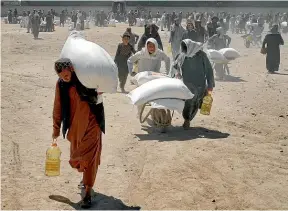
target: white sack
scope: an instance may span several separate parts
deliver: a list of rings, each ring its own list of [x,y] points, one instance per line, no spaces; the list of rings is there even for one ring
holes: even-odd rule
[[[73,31],[73,29],[74,23],[72,22],[73,23],[68,25],[68,29],[69,31]]]
[[[45,21],[41,21],[40,26],[44,26],[42,27],[46,26],[47,22]]]
[[[188,99],[192,99],[193,97],[194,96],[182,81],[178,79],[172,78],[159,78],[161,79],[156,79],[148,82],[135,89],[128,94],[127,95],[131,100],[132,104],[137,105],[142,105],[148,102],[153,101],[157,99],[164,99],[169,98],[186,100]]]
[[[211,49],[207,50],[207,55],[209,59],[216,63],[223,63],[228,62],[224,55],[218,51],[216,50]]]
[[[54,25],[59,26],[60,26],[60,20],[54,20]]]
[[[108,24],[108,27],[116,27],[116,23],[115,19],[111,19]]]
[[[84,24],[84,28],[86,29],[90,29],[90,22],[89,21],[85,21]]]
[[[185,100],[175,99],[159,99],[151,102],[151,107],[153,108],[160,109],[164,109],[175,110],[181,114],[182,114],[185,104]]]
[[[111,57],[103,48],[96,44],[92,42],[85,40],[81,32],[73,31],[68,38],[65,43],[60,56],[62,58],[69,58],[72,62],[77,76],[80,81],[85,87],[90,88],[95,88],[100,92],[104,92],[113,93],[117,92],[118,80],[118,70],[116,65]]]
[[[164,74],[159,73],[151,71],[144,71],[139,73],[134,76],[133,81],[136,83],[134,84],[139,86],[143,85],[145,83],[149,82],[149,81],[161,78],[167,78],[168,76]]]
[[[287,27],[288,25],[288,23],[286,22],[282,22],[281,25],[283,27]]]
[[[226,58],[229,60],[231,59],[235,59],[240,57],[240,53],[234,49],[232,48],[224,48],[218,51],[223,54],[225,57]]]
[[[136,18],[136,26],[139,27],[143,27],[144,25],[144,19]]]

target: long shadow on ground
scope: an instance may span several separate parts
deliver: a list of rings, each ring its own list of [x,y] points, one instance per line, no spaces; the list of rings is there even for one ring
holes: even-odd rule
[[[120,199],[117,199],[111,196],[107,196],[103,194],[99,193],[95,193],[93,189],[92,194],[92,207],[88,210],[140,210],[141,208],[142,207],[137,207],[129,206],[125,205]],[[64,203],[70,205],[73,209],[78,210],[82,210],[80,206],[80,201],[76,203],[74,202],[72,202],[67,198],[63,196],[57,195],[50,195],[49,198],[58,202]],[[83,195],[83,194],[84,193],[80,194]]]
[[[284,75],[288,76],[288,74],[284,73],[275,72],[272,74],[277,75]]]
[[[228,82],[248,82],[244,80],[239,77],[232,76],[230,75],[226,75],[224,80],[215,79],[217,80],[215,81]]]
[[[183,130],[183,128],[181,127],[170,127],[167,131],[167,133],[160,133],[162,134],[157,133],[157,131],[154,127],[146,126],[142,126],[142,130],[146,131],[149,134],[135,134],[140,140],[138,141],[142,141],[157,140],[160,142],[165,141],[188,141],[200,138],[213,139],[224,139],[231,135],[230,134],[221,132],[216,130],[213,130],[201,127],[193,127],[188,130]]]

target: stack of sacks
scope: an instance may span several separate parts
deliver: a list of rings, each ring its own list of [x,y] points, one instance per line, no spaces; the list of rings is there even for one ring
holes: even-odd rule
[[[172,78],[164,77],[165,78],[160,78],[149,81],[138,87],[132,91],[127,95],[130,99],[133,105],[139,106],[151,102],[152,108],[159,108],[163,109],[176,110],[180,113],[182,113],[185,104],[185,100],[192,99],[194,95],[191,92],[181,80]]]
[[[118,69],[114,61],[111,57],[103,48],[96,44],[92,42],[85,40],[83,35],[81,32],[73,31],[68,38],[65,43],[61,53],[60,58],[69,58],[74,66],[75,72],[79,80],[85,87],[98,90],[98,92],[102,92],[113,93],[117,92],[118,82]]]
[[[208,50],[207,51],[207,55],[209,59],[213,62],[217,64],[224,64],[229,62],[224,55],[220,52],[216,50],[210,49]]]

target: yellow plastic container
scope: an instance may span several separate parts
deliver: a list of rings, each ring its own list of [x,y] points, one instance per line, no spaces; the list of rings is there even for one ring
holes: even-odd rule
[[[137,74],[138,72],[138,62],[137,62],[133,64],[133,72]]]
[[[53,143],[47,150],[46,153],[46,157],[45,174],[47,176],[59,176],[60,174],[60,164],[61,160],[60,159],[61,155],[61,151],[59,147],[58,148],[57,143]]]
[[[213,93],[209,92],[208,93],[203,99],[203,101],[200,112],[203,115],[210,115],[211,110],[213,101],[212,94]]]
[[[168,44],[167,51],[167,53],[171,53],[172,52],[171,45],[172,44]]]

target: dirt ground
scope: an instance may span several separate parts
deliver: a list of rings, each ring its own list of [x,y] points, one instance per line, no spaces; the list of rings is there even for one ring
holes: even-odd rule
[[[212,115],[207,117],[198,114],[193,121],[191,130],[185,131],[181,128],[183,121],[178,112],[173,119],[173,125],[166,134],[161,134],[146,124],[142,126],[136,118],[136,110],[130,103],[128,98],[122,93],[108,94],[104,96],[107,124],[107,133],[104,137],[102,161],[94,188],[96,193],[93,199],[96,203],[92,209],[127,209],[131,206],[138,206],[144,209],[288,209],[288,45],[281,48],[281,67],[278,74],[268,75],[265,66],[265,57],[259,53],[260,49],[255,47],[245,48],[240,35],[232,35],[232,47],[240,51],[242,57],[232,62],[230,66],[231,75],[226,82],[216,82]],[[81,200],[77,186],[82,176],[69,166],[69,142],[60,138],[59,143],[62,152],[61,176],[51,178],[44,176],[45,153],[51,142],[52,124],[52,107],[57,77],[53,69],[53,63],[58,57],[68,34],[68,29],[57,27],[54,33],[40,33],[40,40],[35,40],[17,25],[2,25],[2,63],[1,67],[2,97],[1,101],[2,117],[2,150],[1,175],[2,209],[79,209],[77,203]],[[116,28],[93,28],[85,31],[88,39],[101,45],[112,55],[116,53],[116,48],[127,25],[118,24]],[[160,32],[166,50],[169,34]],[[143,32],[142,28],[132,27],[139,35]],[[136,87],[128,84],[127,89],[131,90]],[[284,40],[288,43],[288,37],[284,35]]]

